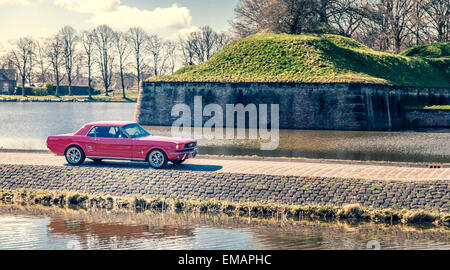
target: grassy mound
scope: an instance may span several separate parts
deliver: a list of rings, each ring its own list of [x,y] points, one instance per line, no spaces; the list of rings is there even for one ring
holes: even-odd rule
[[[182,68],[172,75],[152,77],[147,80],[152,81],[186,81],[209,82],[354,82],[388,84],[408,86],[450,87],[450,60],[444,58],[436,59],[413,57],[380,52],[371,49],[349,38],[335,35],[296,35],[260,33],[232,43],[201,65]]]
[[[401,55],[412,57],[433,58],[450,58],[450,43],[446,42],[448,43],[434,43],[426,44],[414,47],[407,50],[402,53]]]

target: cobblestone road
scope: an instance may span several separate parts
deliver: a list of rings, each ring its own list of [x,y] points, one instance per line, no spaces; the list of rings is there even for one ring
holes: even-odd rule
[[[262,160],[240,159],[200,158],[187,161],[185,165],[177,167],[170,165],[168,169],[182,170],[187,172],[200,171],[211,171],[221,173],[231,173],[254,174],[276,175],[308,177],[325,177],[348,178],[379,180],[404,181],[445,180],[450,180],[450,167],[439,169],[429,169],[424,166],[420,167],[385,165],[381,163],[361,163],[357,164],[348,162],[314,162],[306,160],[284,161],[282,159],[266,161]],[[40,165],[63,166],[67,164],[64,157],[60,157],[47,153],[32,153],[0,152],[0,164]],[[124,162],[111,162],[107,161],[102,165],[108,167],[147,168],[147,164],[132,163]],[[87,161],[86,165],[92,165],[92,162]]]

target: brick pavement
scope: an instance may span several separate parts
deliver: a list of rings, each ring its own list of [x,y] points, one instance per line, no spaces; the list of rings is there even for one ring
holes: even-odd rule
[[[420,167],[386,165],[382,163],[354,163],[342,161],[343,162],[314,162],[306,160],[286,161],[282,159],[266,161],[265,160],[206,158],[201,157],[193,160],[188,160],[185,165],[177,167],[169,165],[168,169],[188,171],[212,171],[220,173],[232,173],[255,174],[309,177],[325,177],[348,178],[378,180],[401,181],[447,180],[450,180],[450,167],[439,169],[429,169],[424,166]],[[63,166],[67,164],[64,157],[60,157],[47,153],[26,153],[0,152],[0,164],[40,165]],[[111,162],[107,161],[102,165],[108,167],[115,167],[119,166],[134,168],[144,168],[149,166],[143,164],[124,162]],[[87,161],[85,165],[91,165],[91,161]]]

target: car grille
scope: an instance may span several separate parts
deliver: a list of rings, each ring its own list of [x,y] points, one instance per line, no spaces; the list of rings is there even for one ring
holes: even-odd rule
[[[184,145],[184,149],[188,149],[193,148],[197,146],[197,143],[195,142],[191,142],[193,143],[189,143]]]

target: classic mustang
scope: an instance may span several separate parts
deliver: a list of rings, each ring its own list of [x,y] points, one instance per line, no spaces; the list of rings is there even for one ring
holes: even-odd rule
[[[164,168],[170,160],[173,164],[180,164],[189,158],[193,158],[198,154],[197,141],[193,139],[157,136],[153,136],[137,123],[125,122],[98,122],[87,124],[74,134],[68,134],[56,136],[49,136],[47,139],[47,147],[54,153],[58,155],[64,155],[68,163],[72,165],[81,165],[87,158],[98,162],[105,159],[120,160],[127,160],[143,162],[148,162],[150,166],[157,169]]]

